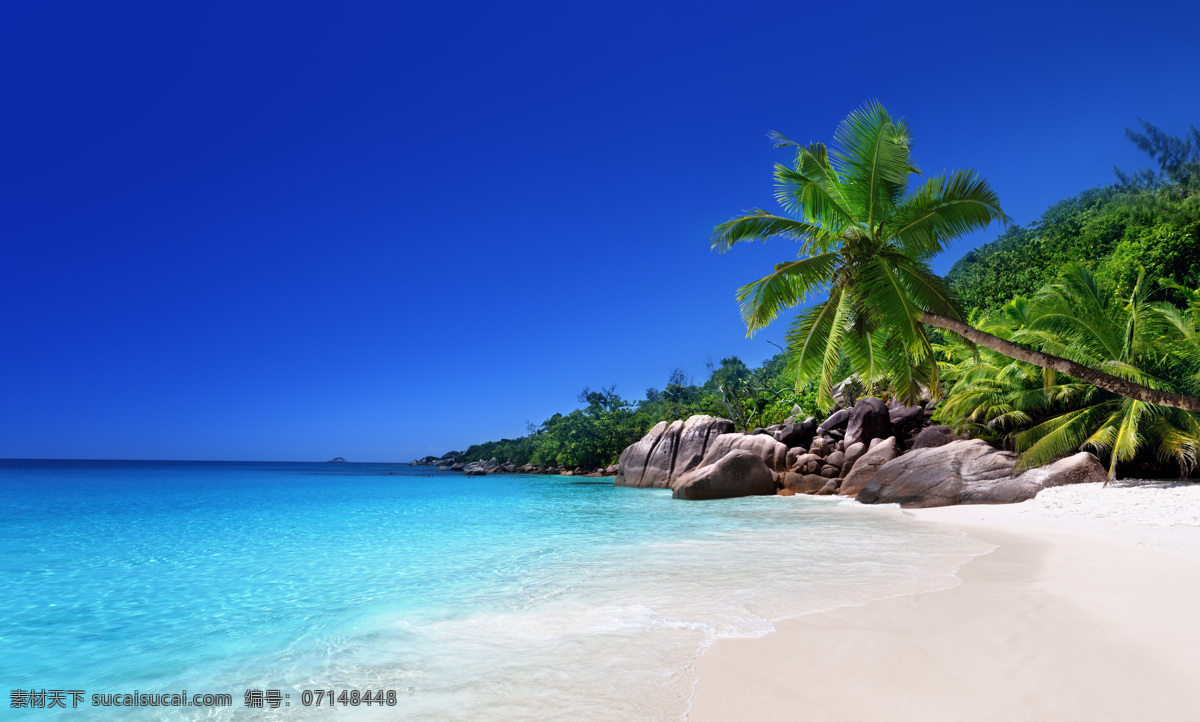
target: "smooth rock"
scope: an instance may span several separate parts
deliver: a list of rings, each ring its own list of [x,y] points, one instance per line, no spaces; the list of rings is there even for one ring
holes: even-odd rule
[[[830,479],[821,489],[816,492],[816,495],[832,495],[837,493],[839,486],[839,480],[835,479]]]
[[[750,435],[738,433],[726,433],[718,436],[712,441],[698,469],[718,462],[717,460],[735,450],[746,450],[754,453],[761,458],[769,469],[782,472],[787,470],[787,447],[769,435]]]
[[[893,434],[899,439],[907,438],[925,422],[926,414],[924,407],[920,405],[902,406],[890,409],[889,414]]]
[[[1041,489],[1077,483],[1105,483],[1108,479],[1107,473],[1103,466],[1093,454],[1086,452],[1078,452],[1070,456],[1062,458],[1050,464],[1025,471],[1015,480],[1020,483],[1028,483],[1036,485]]]
[[[851,411],[846,429],[845,440],[847,445],[876,438],[886,438],[893,435],[889,413],[886,403],[879,399],[872,397],[860,399]]]
[[[825,458],[825,463],[838,468],[840,470],[844,464],[845,454],[841,451],[834,451]]]
[[[847,446],[844,455],[844,461],[842,465],[843,476],[851,469],[856,461],[866,452],[867,448],[866,444],[860,442]]]
[[[807,454],[806,450],[801,447],[797,447],[795,448],[789,448],[786,459],[787,459],[787,465],[788,469],[794,469],[797,463],[797,459],[801,456]]]
[[[899,450],[894,437],[889,437],[884,440],[875,440],[870,447],[855,463],[852,470],[844,477],[839,488],[839,494],[849,496],[856,496],[884,465],[899,456]]]
[[[947,425],[940,425],[926,428],[921,430],[914,439],[911,445],[912,450],[927,448],[933,448],[945,445],[960,440],[966,440],[968,437],[955,435]]]
[[[673,498],[693,500],[716,499],[758,495],[774,495],[776,489],[771,470],[755,452],[744,449],[734,449],[723,455],[713,463],[692,470],[678,477],[671,485]]]
[[[818,471],[819,475],[827,479],[837,478],[840,473],[840,468],[826,464]]]
[[[958,440],[939,446],[916,449],[884,465],[862,489],[856,497],[862,503],[899,503],[902,507],[919,508],[964,504],[1014,503],[1033,498],[1041,489],[1070,483],[1103,482],[1107,477],[1098,460],[1088,452],[1081,452],[1043,467],[1020,474],[1013,473],[1018,457],[1017,453],[995,449],[982,440]]]
[[[816,474],[803,474],[792,472],[788,472],[783,475],[782,484],[784,489],[789,489],[797,493],[814,494],[828,483],[829,480]]]
[[[694,415],[685,420],[677,420],[669,424],[664,421],[658,423],[642,439],[626,448],[621,454],[614,485],[647,488],[667,488],[673,479],[699,465],[713,440],[721,435],[733,431],[733,421],[704,415]]]
[[[833,413],[822,422],[817,428],[816,433],[821,434],[831,430],[843,428],[848,423],[851,413],[850,409],[843,409]]]
[[[816,433],[817,423],[813,417],[809,417],[800,422],[787,425],[773,434],[777,440],[789,447],[807,447]]]
[[[825,436],[816,436],[813,440],[808,452],[821,458],[829,455],[832,451],[832,440]]]
[[[820,457],[810,453],[805,453],[797,456],[792,464],[789,465],[789,469],[798,470],[809,464],[811,462],[820,462]]]

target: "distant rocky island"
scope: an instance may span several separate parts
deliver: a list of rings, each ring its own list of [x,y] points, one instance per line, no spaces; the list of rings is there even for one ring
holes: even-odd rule
[[[332,458],[328,463],[348,463],[344,457],[339,457]]]

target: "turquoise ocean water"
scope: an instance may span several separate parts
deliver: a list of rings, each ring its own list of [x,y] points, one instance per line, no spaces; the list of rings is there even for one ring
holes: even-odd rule
[[[13,689],[83,689],[86,703],[77,710],[13,710],[2,704],[14,719],[510,719],[683,719],[694,687],[691,663],[717,635],[757,636],[771,631],[773,621],[821,609],[952,586],[956,567],[987,548],[970,539],[903,517],[896,509],[868,508],[830,498],[768,497],[709,502],[674,502],[666,491],[614,488],[609,479],[521,476],[473,477],[397,464],[0,461],[0,679],[8,696]],[[232,694],[234,706],[222,709],[92,708],[91,694],[182,691]],[[396,706],[304,707],[304,690],[396,690]],[[244,707],[246,689],[281,690],[290,706],[259,710]]]

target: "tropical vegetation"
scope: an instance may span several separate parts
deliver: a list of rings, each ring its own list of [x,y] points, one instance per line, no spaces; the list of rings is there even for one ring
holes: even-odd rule
[[[711,245],[722,252],[738,242],[779,237],[801,242],[797,260],[776,265],[772,274],[742,287],[737,294],[750,335],[787,310],[826,293],[829,297],[797,315],[786,337],[799,383],[819,378],[819,401],[825,409],[833,405],[831,389],[844,346],[856,375],[866,383],[887,382],[901,400],[916,402],[925,388],[940,395],[938,370],[925,325],[954,332],[979,345],[1044,368],[1071,375],[1113,393],[1145,402],[1200,412],[1200,398],[1147,386],[1125,375],[1114,375],[1067,358],[1021,346],[965,324],[947,286],[927,265],[949,240],[1007,219],[987,181],[968,169],[936,175],[909,191],[909,177],[920,174],[911,157],[911,133],[903,120],[893,120],[882,106],[872,101],[849,115],[836,130],[832,154],[821,142],[803,146],[775,133],[776,145],[797,147],[794,169],[776,164],[776,199],[795,219],[758,210],[716,226]]]
[[[938,348],[945,360],[940,363],[949,390],[938,415],[958,430],[986,437],[1022,452],[1021,466],[1037,466],[1079,449],[1089,450],[1108,460],[1110,478],[1116,477],[1118,466],[1150,455],[1158,463],[1176,467],[1182,477],[1196,469],[1200,422],[1195,414],[1114,394],[1082,381],[1006,357],[990,349],[977,349],[950,334]],[[1098,277],[1080,263],[1063,266],[1060,276],[1029,299],[1018,296],[980,324],[983,330],[1004,339],[1050,352],[1154,388],[1194,394],[1200,391],[1200,347],[1196,342],[1196,308],[1185,312],[1170,303],[1153,300],[1156,285],[1141,275],[1125,295],[1114,280]]]
[[[753,369],[734,356],[709,365],[702,384],[678,370],[638,401],[625,401],[612,387],[580,394],[581,409],[529,425],[527,436],[472,446],[465,456],[553,466],[594,468],[608,464],[656,423],[704,413],[731,418],[741,430],[778,423],[792,414],[819,415],[833,402],[834,383],[842,379],[882,397],[909,400],[926,388],[940,393],[938,419],[962,431],[1022,453],[1022,466],[1035,466],[1077,449],[1093,450],[1105,461],[1111,477],[1124,468],[1142,474],[1173,470],[1183,475],[1197,472],[1200,416],[1178,406],[1200,393],[1200,135],[1194,128],[1178,139],[1145,122],[1127,136],[1159,164],[1157,171],[1118,172],[1116,181],[1057,203],[1026,228],[1009,223],[997,239],[966,254],[943,280],[930,271],[929,260],[954,237],[1006,219],[993,190],[973,171],[953,171],[917,181],[909,128],[873,102],[852,113],[836,131],[834,149],[772,135],[776,146],[795,148],[795,163],[775,166],[776,196],[788,215],[756,210],[715,227],[712,245],[722,252],[743,241],[783,237],[801,242],[796,260],[778,264],[768,276],[740,288],[737,294],[750,335],[787,311],[815,298],[816,304],[798,314],[787,334],[788,348]]]

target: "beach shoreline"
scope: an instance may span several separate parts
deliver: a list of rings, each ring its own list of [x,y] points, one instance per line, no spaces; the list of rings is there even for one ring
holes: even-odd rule
[[[958,570],[962,583],[951,589],[888,599],[779,621],[775,632],[756,639],[716,639],[693,667],[698,681],[687,718],[693,722],[736,719],[785,720],[1042,720],[1194,719],[1200,699],[1200,616],[1194,610],[1200,587],[1200,485],[1147,482],[1099,488],[1095,485],[1049,489],[1023,504],[961,506],[901,511],[916,523],[946,526],[996,546],[993,552],[973,558]]]

